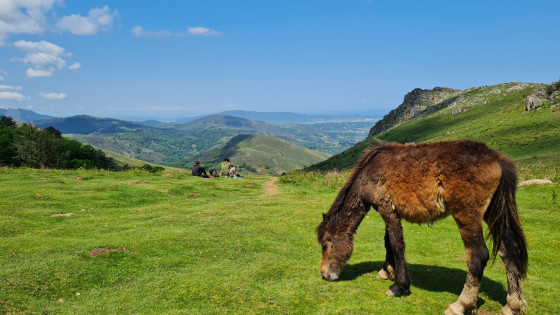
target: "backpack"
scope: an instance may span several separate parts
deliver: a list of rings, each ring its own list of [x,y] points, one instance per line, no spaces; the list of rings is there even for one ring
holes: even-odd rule
[[[210,177],[216,178],[214,177],[219,177],[218,173],[217,173],[216,169],[210,169],[209,172]]]

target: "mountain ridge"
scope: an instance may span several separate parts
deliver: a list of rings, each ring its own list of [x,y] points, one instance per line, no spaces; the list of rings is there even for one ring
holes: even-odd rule
[[[305,169],[311,170],[351,169],[368,146],[375,144],[377,140],[385,142],[414,143],[464,139],[485,142],[491,147],[516,159],[525,159],[532,157],[553,160],[552,156],[560,155],[560,85],[556,82],[550,85],[535,83],[509,82],[490,86],[474,87],[464,90],[446,90],[449,95],[429,103],[422,102],[425,98],[418,95],[432,93],[432,90],[413,90],[405,96],[405,101],[373,126],[365,140],[346,150],[326,160]],[[535,108],[529,107],[529,100],[536,100],[539,106]]]

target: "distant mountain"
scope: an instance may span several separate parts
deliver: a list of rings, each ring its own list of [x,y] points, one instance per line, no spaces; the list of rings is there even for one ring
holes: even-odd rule
[[[46,128],[51,126],[66,134],[82,134],[105,133],[127,132],[136,131],[146,127],[138,123],[125,121],[109,118],[102,118],[86,115],[79,115],[63,118],[55,118],[44,120],[40,120],[33,122],[40,128]]]
[[[481,141],[516,160],[529,159],[535,163],[549,160],[554,161],[557,169],[560,152],[560,83],[556,82],[551,85],[513,82],[489,86],[475,87],[464,90],[458,90],[446,88],[435,88],[431,90],[415,89],[405,95],[403,103],[389,113],[372,127],[366,140],[326,160],[308,168],[310,170],[348,169],[353,167],[365,148],[376,143],[377,139],[388,142],[415,143],[463,139]]]
[[[206,167],[219,169],[219,168],[224,157],[228,157],[233,164],[237,166],[240,173],[254,173],[270,175],[278,175],[290,169],[299,169],[323,160],[331,155],[309,149],[272,136],[258,135],[239,135],[234,137],[224,144],[211,149],[193,157],[182,166],[189,169],[193,164],[195,160],[199,160]]]
[[[256,121],[243,118],[225,115],[210,115],[189,122],[181,123],[170,123],[157,125],[160,127],[170,128],[193,132],[197,132],[214,130],[216,132],[229,132],[233,135],[246,134],[261,134],[277,137],[311,149],[331,154],[337,153],[364,139],[365,133],[363,132],[371,127],[372,122],[338,122],[307,124],[278,124],[262,121]]]
[[[17,121],[20,121],[25,123],[34,121],[38,120],[51,119],[55,117],[53,116],[39,114],[31,110],[19,109],[15,109],[11,108],[5,109],[0,108],[0,115],[8,116]]]
[[[186,123],[175,124],[150,122],[145,124],[108,118],[102,118],[85,115],[63,118],[56,118],[34,122],[41,128],[54,127],[67,136],[79,141],[129,157],[153,163],[176,166],[182,161],[226,142],[234,136],[246,134],[260,134],[274,136],[307,148],[330,154],[337,153],[364,139],[372,123],[363,122],[359,123],[349,122],[340,123],[296,124],[282,125],[230,116],[222,115],[214,115],[205,117]],[[146,124],[156,124],[154,128]]]
[[[277,124],[305,124],[323,122],[371,122],[377,120],[370,116],[364,115],[316,115],[287,112],[259,112],[239,110],[232,110],[230,111],[225,111],[214,114],[195,117],[186,117],[177,119],[176,122],[181,123],[189,122],[206,117],[219,115],[220,116],[230,116],[252,120],[258,121],[262,121]]]

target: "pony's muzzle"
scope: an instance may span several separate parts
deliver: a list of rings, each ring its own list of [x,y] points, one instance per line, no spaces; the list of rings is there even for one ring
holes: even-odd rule
[[[339,276],[335,273],[331,272],[321,272],[321,275],[324,280],[330,281],[334,281],[338,280]]]

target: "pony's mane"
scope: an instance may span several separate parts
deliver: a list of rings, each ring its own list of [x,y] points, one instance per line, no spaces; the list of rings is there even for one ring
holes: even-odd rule
[[[345,202],[351,187],[369,161],[373,159],[379,152],[381,148],[387,146],[387,144],[379,141],[379,145],[373,146],[365,150],[364,153],[358,161],[356,165],[352,170],[350,175],[343,187],[338,194],[335,200],[327,213],[323,215],[323,220],[317,228],[317,234],[318,240],[320,243],[323,239],[325,232],[329,231],[333,235],[336,231],[336,226],[337,228],[339,214],[342,207]]]

